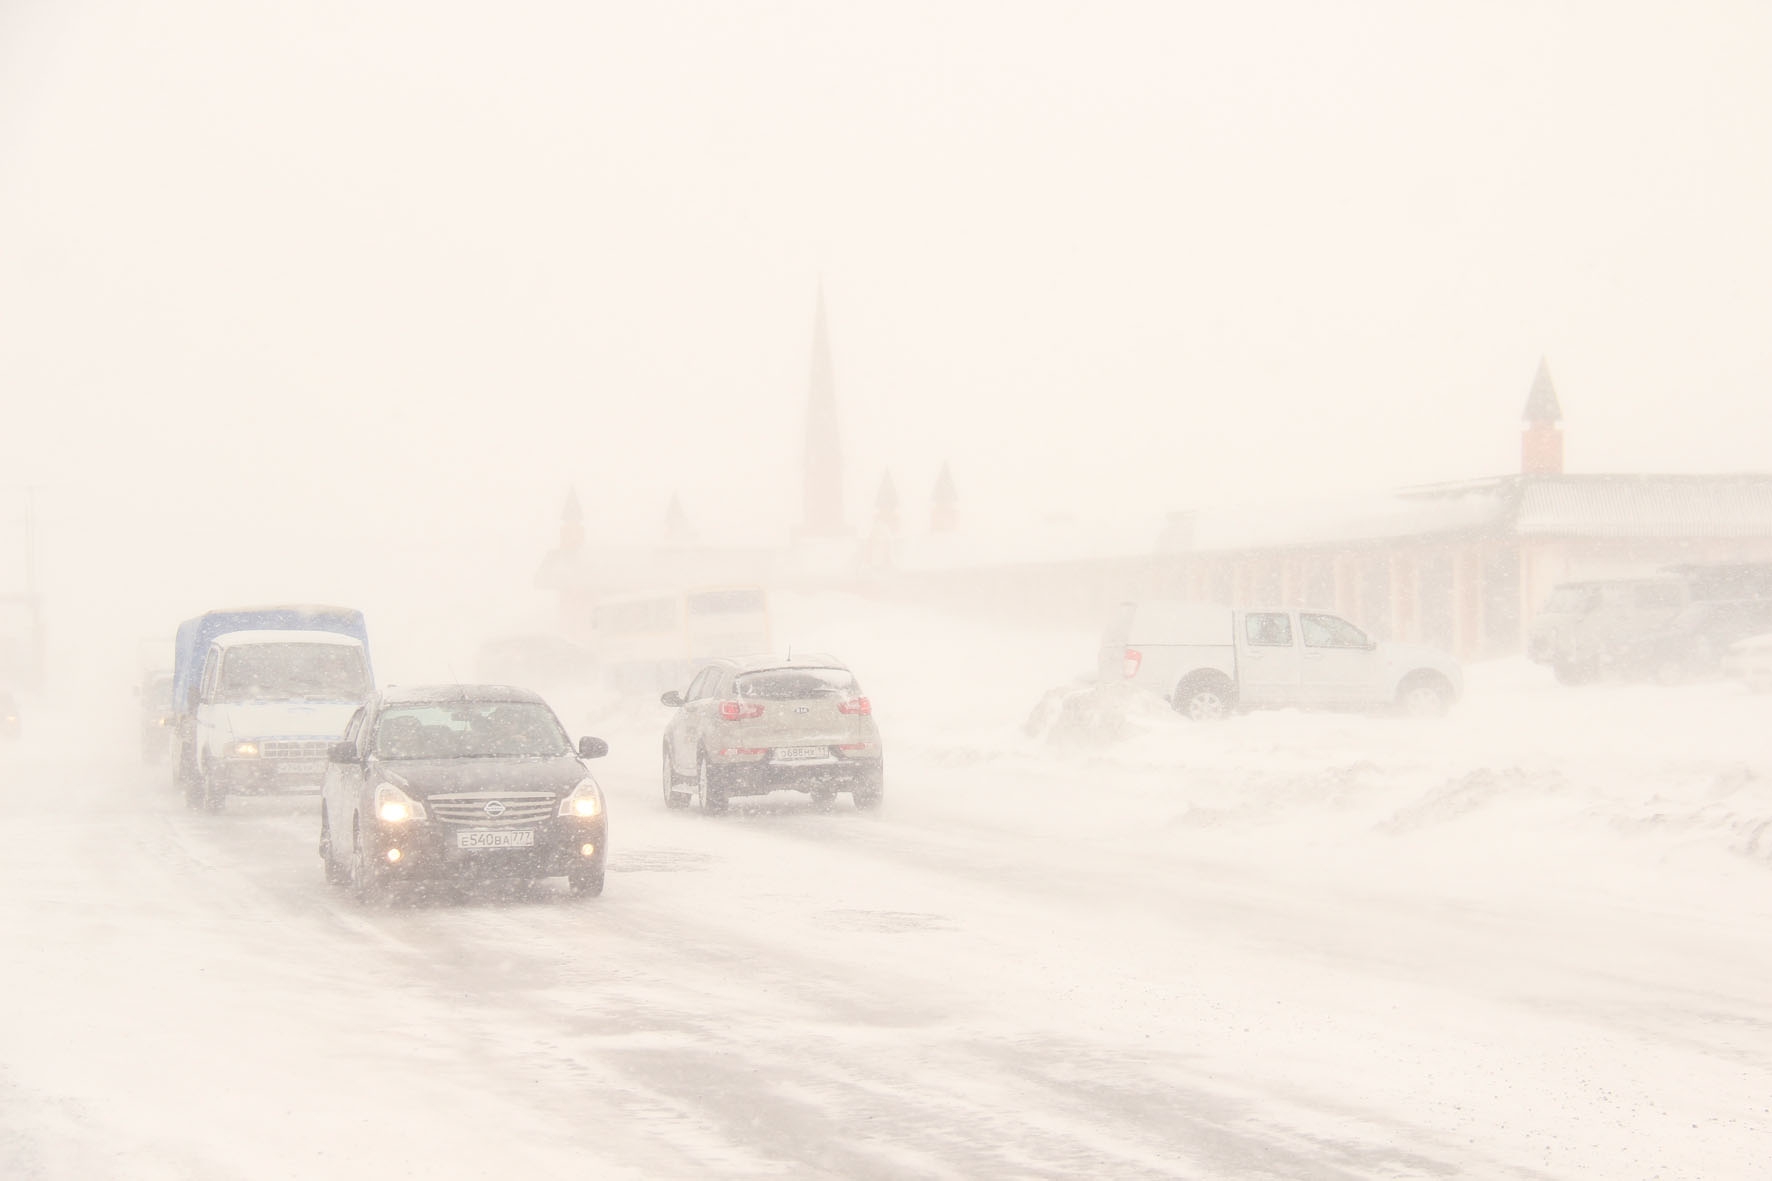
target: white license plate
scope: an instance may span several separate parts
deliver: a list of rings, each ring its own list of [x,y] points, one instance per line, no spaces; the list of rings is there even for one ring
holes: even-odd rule
[[[323,776],[326,768],[326,763],[322,760],[287,762],[279,765],[278,772],[287,775]]]
[[[774,749],[773,756],[776,761],[792,761],[822,759],[828,757],[829,747],[785,747]]]
[[[463,849],[511,848],[524,848],[533,847],[535,843],[535,830],[467,830],[456,833],[456,847]]]

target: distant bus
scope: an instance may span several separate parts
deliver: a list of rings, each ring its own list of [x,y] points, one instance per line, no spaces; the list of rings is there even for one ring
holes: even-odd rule
[[[655,692],[682,687],[694,666],[713,657],[768,652],[772,644],[767,592],[761,586],[731,586],[600,598],[591,609],[591,646],[605,684],[622,692]]]

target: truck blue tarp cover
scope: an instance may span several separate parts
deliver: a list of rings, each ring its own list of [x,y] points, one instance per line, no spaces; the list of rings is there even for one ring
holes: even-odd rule
[[[203,663],[211,641],[222,634],[253,630],[305,630],[329,632],[356,638],[364,644],[366,669],[370,669],[367,636],[363,614],[355,609],[312,605],[287,605],[263,607],[214,610],[181,623],[176,634],[173,691],[174,709],[179,716],[189,715],[193,690],[201,676]]]

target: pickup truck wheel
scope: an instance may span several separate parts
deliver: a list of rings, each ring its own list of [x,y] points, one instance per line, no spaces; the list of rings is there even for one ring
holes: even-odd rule
[[[1235,708],[1235,691],[1228,679],[1220,675],[1190,677],[1179,686],[1172,701],[1174,709],[1195,721],[1210,721],[1225,718]]]
[[[1450,685],[1438,674],[1422,672],[1413,674],[1406,678],[1399,690],[1398,705],[1407,716],[1420,718],[1441,717],[1448,712],[1452,695]]]
[[[719,769],[712,767],[704,755],[699,755],[697,762],[697,792],[703,813],[716,815],[726,813],[728,804],[727,785]]]
[[[677,809],[686,808],[690,801],[690,793],[682,788],[672,761],[668,745],[663,748],[662,763],[662,782],[664,803],[668,808]]]
[[[1595,673],[1591,663],[1568,659],[1557,661],[1552,667],[1557,682],[1567,685],[1575,685],[1585,683],[1594,679]]]

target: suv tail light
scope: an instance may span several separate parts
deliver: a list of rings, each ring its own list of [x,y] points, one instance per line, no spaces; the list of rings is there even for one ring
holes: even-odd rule
[[[719,714],[722,720],[735,721],[763,716],[763,705],[728,700],[720,703]]]
[[[1142,661],[1142,653],[1135,648],[1125,648],[1123,655],[1123,676],[1128,679],[1135,678],[1140,669]]]
[[[868,697],[861,696],[840,703],[838,707],[839,712],[846,715],[871,715],[871,703]]]

